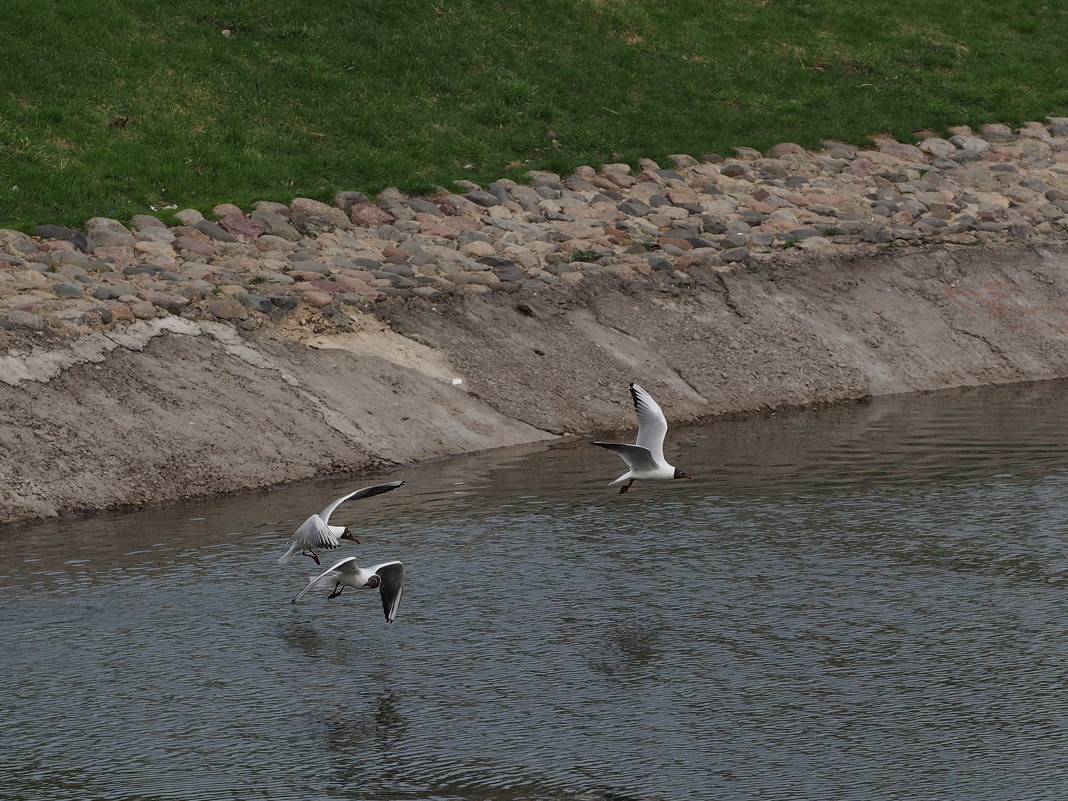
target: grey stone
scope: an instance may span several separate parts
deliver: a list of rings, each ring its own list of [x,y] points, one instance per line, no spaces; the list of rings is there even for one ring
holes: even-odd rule
[[[570,176],[563,182],[566,188],[578,193],[585,192],[596,192],[599,187],[578,176]]]
[[[293,265],[293,269],[305,272],[313,272],[325,276],[329,276],[334,272],[331,267],[312,258],[306,258],[292,259],[296,254],[291,254],[291,258]]]
[[[429,214],[436,217],[443,217],[444,215],[440,207],[436,204],[424,198],[416,197],[408,200],[406,204],[411,210],[417,213],[422,213]]]
[[[661,253],[655,252],[650,252],[643,255],[645,260],[654,271],[670,271],[674,270],[674,264],[671,260]]]
[[[313,238],[325,233],[335,230],[335,225],[330,219],[323,215],[318,214],[293,212],[290,216],[289,224],[302,234]]]
[[[303,235],[282,216],[278,213],[265,207],[261,208],[258,204],[256,209],[249,215],[250,219],[263,227],[265,233],[290,241],[296,242],[302,239]]]
[[[78,230],[64,226],[49,224],[35,225],[33,229],[37,235],[47,239],[68,240],[72,237],[80,233]]]
[[[695,248],[714,248],[718,246],[714,241],[700,236],[695,235],[691,236],[688,236],[684,239]]]
[[[676,181],[681,183],[685,183],[685,178],[680,173],[675,170],[665,169],[660,169],[655,171],[658,175],[667,180],[672,181]]]
[[[169,228],[158,226],[147,226],[138,230],[134,237],[138,241],[143,241],[170,244],[174,242],[176,238],[175,234]]]
[[[616,207],[619,211],[630,216],[639,217],[643,217],[647,216],[653,212],[653,208],[650,204],[635,198],[631,198],[624,201]]]
[[[514,263],[510,262],[509,263],[493,267],[493,272],[501,282],[519,282],[527,280],[530,276],[524,270]]]
[[[458,236],[456,241],[462,245],[468,244],[474,241],[488,242],[489,240],[485,234],[477,230],[463,230]]]
[[[106,285],[97,285],[93,290],[91,294],[98,300],[113,300],[119,298],[120,294],[116,292],[114,287]]]
[[[375,230],[375,234],[378,238],[386,241],[401,242],[408,238],[406,234],[398,228],[392,225],[383,225]]]
[[[479,190],[467,193],[464,197],[468,200],[482,207],[493,207],[501,204],[500,199],[495,195],[486,191]]]
[[[121,282],[110,286],[113,292],[115,292],[117,297],[130,296],[135,296],[138,290],[136,286],[130,283],[125,282]]]
[[[44,319],[38,315],[30,312],[19,309],[11,309],[4,312],[4,316],[13,326],[30,329],[36,331],[43,331],[46,327],[46,323]]]
[[[153,215],[141,214],[137,214],[130,218],[130,223],[133,228],[138,231],[142,231],[148,228],[162,228],[166,229],[167,225],[161,220]]]
[[[355,269],[371,270],[372,271],[381,268],[382,262],[373,258],[365,257],[358,257],[351,260]]]
[[[277,215],[287,220],[290,215],[290,207],[283,203],[261,200],[256,202],[252,205],[255,210]]]
[[[346,214],[350,212],[353,206],[363,203],[371,203],[370,199],[362,193],[353,191],[340,191],[335,194],[333,198],[333,205],[343,210]]]
[[[389,272],[408,278],[414,278],[416,274],[413,268],[407,264],[401,263],[392,263],[388,268]]]
[[[213,240],[223,242],[238,242],[237,238],[218,224],[212,221],[203,219],[195,223],[193,227]]]
[[[736,247],[725,250],[720,253],[721,260],[726,263],[738,263],[748,261],[750,254],[748,249],[744,247]]]
[[[505,203],[514,199],[510,191],[505,185],[498,181],[490,184],[486,187],[486,191],[494,195],[501,203]]]
[[[299,304],[300,300],[300,296],[271,296],[270,301],[276,307],[285,310],[291,310]]]
[[[185,225],[192,226],[204,219],[203,214],[195,209],[186,209],[175,212],[173,216],[183,224]]]
[[[416,286],[416,282],[411,279],[388,270],[378,270],[373,273],[375,278],[388,280],[392,283],[394,287],[408,288]]]
[[[131,247],[137,242],[132,234],[125,230],[121,232],[111,228],[98,228],[91,231],[90,236],[96,247]]]
[[[56,296],[62,298],[76,298],[83,297],[85,293],[85,289],[83,285],[79,283],[68,283],[64,282],[55,284],[52,289]]]
[[[269,314],[275,307],[270,297],[249,293],[239,293],[235,297],[241,304],[250,310],[265,314]]]

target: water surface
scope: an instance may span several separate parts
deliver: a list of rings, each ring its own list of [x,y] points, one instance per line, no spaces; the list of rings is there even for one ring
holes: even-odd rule
[[[276,565],[287,537],[310,512],[371,479],[340,478],[215,501],[0,530],[0,786],[6,799],[604,799],[635,801],[710,799],[1054,799],[1068,786],[1066,587],[1068,564],[1068,421],[1063,411],[1064,383],[899,398],[669,431],[667,456],[701,480],[636,486],[623,496],[606,485],[625,469],[616,455],[582,442],[510,450],[405,469],[402,489],[343,507],[333,521],[351,524],[364,544],[342,550],[368,564],[397,558],[407,565],[407,585],[396,624],[386,625],[373,592],[352,590],[329,602],[324,589],[290,604],[315,567],[308,559]]]

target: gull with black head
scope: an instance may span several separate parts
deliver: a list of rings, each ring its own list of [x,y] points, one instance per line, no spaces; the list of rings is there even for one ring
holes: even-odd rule
[[[329,525],[329,518],[338,506],[348,501],[366,498],[396,489],[404,484],[403,480],[370,486],[355,491],[334,501],[319,513],[311,516],[298,528],[289,541],[289,547],[286,553],[278,559],[278,564],[287,564],[298,553],[314,560],[316,564],[321,564],[318,554],[319,550],[330,550],[339,548],[342,540],[347,540],[360,544],[358,540],[346,526]]]
[[[404,565],[399,561],[392,561],[365,568],[357,566],[355,557],[349,557],[338,562],[318,576],[310,577],[308,585],[292,599],[293,605],[311,589],[319,587],[323,588],[334,585],[327,599],[332,599],[340,595],[346,587],[379,589],[386,622],[392,623],[398,610],[403,588],[404,574]]]
[[[599,442],[593,444],[615,451],[629,467],[628,472],[611,482],[609,486],[621,486],[620,493],[628,492],[635,480],[664,480],[683,479],[694,480],[693,476],[667,463],[663,454],[663,446],[667,428],[667,421],[660,407],[647,391],[633,381],[629,386],[636,412],[639,426],[635,444]]]

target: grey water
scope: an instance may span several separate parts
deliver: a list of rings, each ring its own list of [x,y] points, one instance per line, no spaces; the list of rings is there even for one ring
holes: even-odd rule
[[[669,430],[667,457],[700,480],[641,484],[622,496],[606,485],[625,469],[618,457],[585,441],[512,449],[405,469],[386,478],[338,477],[269,492],[0,530],[0,797],[7,799],[315,799],[664,801],[778,799],[1060,799],[1068,786],[1068,420],[1065,383],[1052,383],[893,398]],[[349,524],[361,539],[323,560],[355,556],[364,564],[401,559],[408,579],[397,621],[388,626],[374,591],[350,589],[331,601],[319,589],[290,604],[316,567],[308,558],[277,565],[287,537],[307,515],[355,487],[398,477],[408,483],[395,492],[343,506],[331,522]]]

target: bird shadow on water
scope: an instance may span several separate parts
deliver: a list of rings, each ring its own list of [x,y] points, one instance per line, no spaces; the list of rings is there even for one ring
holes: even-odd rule
[[[322,633],[311,620],[288,620],[280,623],[278,627],[278,637],[293,650],[301,652],[309,658],[316,661],[323,660],[333,665],[346,666],[357,663],[361,654],[360,648],[345,633],[334,630],[329,633]]]
[[[369,747],[374,746],[384,750],[404,739],[408,721],[406,716],[400,711],[398,695],[392,691],[387,691],[374,697],[358,699],[347,697],[340,699],[335,707],[320,716],[320,722],[326,726],[326,743],[328,749],[336,754],[348,754],[357,762],[362,760],[363,752]]]
[[[606,626],[604,635],[600,638],[596,657],[589,660],[589,667],[595,672],[610,677],[620,675],[634,675],[638,673],[646,677],[654,671],[661,655],[659,639],[665,625],[660,620],[650,620],[611,624]]]

